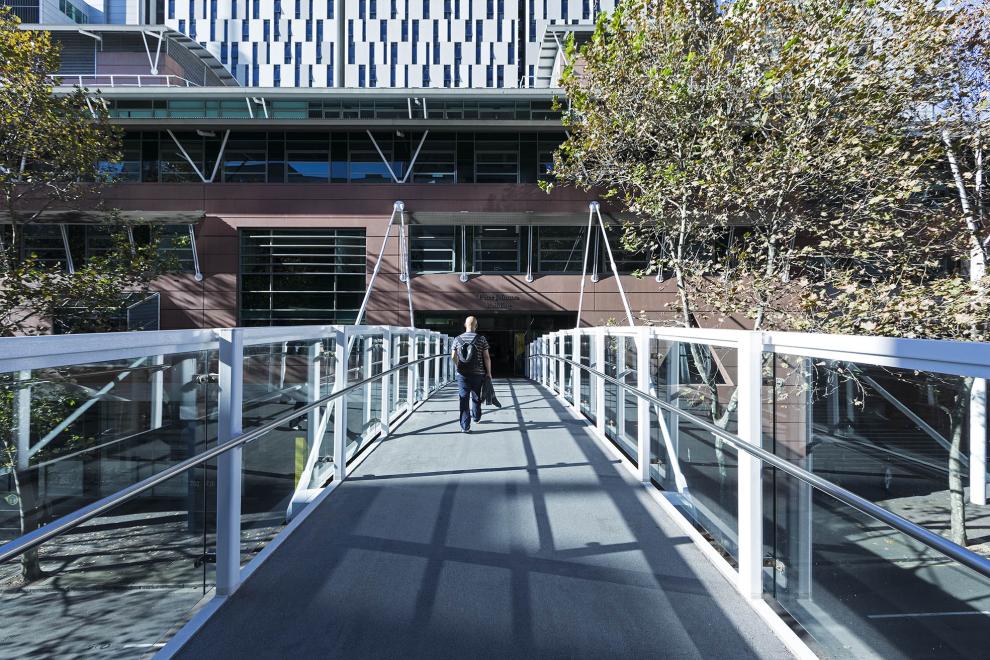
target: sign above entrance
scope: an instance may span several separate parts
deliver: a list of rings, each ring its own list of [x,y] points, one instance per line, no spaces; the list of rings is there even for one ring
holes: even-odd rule
[[[508,310],[513,309],[515,303],[519,301],[519,296],[515,295],[495,293],[481,293],[478,297],[484,309],[495,310]]]

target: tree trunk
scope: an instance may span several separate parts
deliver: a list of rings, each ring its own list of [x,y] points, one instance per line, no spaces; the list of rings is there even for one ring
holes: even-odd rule
[[[949,454],[949,493],[950,515],[950,540],[955,543],[964,547],[967,545],[964,471],[962,450],[963,424],[969,404],[969,396],[972,385],[972,378],[966,378],[962,386],[954,397],[950,420],[951,427],[950,434],[951,440]]]
[[[15,493],[18,499],[18,509],[20,532],[22,536],[39,528],[36,503],[36,484],[25,483],[22,479],[23,475],[16,465],[11,464],[11,471],[14,483]],[[24,552],[21,556],[21,566],[22,578],[26,584],[40,579],[44,576],[41,566],[37,548]]]

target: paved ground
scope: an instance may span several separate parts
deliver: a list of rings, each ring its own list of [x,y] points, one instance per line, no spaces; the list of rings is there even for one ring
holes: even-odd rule
[[[461,434],[454,419],[455,395],[451,387],[436,396],[373,453],[340,488],[327,499],[182,650],[181,657],[294,657],[401,658],[562,657],[789,658],[784,647],[614,458],[593,441],[588,428],[530,382],[500,380],[495,389],[505,408],[487,415],[470,435]]]

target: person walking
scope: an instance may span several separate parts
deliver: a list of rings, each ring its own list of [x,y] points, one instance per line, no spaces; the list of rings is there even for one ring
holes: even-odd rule
[[[477,332],[478,321],[473,315],[465,319],[465,332],[454,339],[452,350],[452,355],[457,371],[457,379],[460,408],[460,425],[463,432],[469,433],[472,419],[476,422],[480,422],[482,389],[486,379],[491,379],[491,362],[488,340]]]

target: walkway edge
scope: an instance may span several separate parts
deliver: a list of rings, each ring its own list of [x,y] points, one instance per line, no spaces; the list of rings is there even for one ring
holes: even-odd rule
[[[337,487],[347,480],[346,475],[344,480],[332,482],[315,497],[241,570],[241,583],[247,580],[282,544],[309,516]],[[161,649],[152,656],[156,660],[171,660],[184,646],[226,602],[229,596],[215,596],[199,608],[189,620],[168,641]],[[354,458],[353,462],[348,465],[348,472],[362,463],[390,436],[409,419],[414,412],[434,395],[445,389],[447,384],[430,393],[426,399],[417,403],[411,411],[405,413],[397,420],[389,423],[389,435],[380,435]]]
[[[762,599],[746,597],[739,588],[736,571],[665,496],[650,483],[640,483],[643,488],[685,535],[689,537],[700,551],[760,618],[765,622],[777,638],[800,660],[817,660],[819,657],[793,629]],[[624,453],[610,440],[598,431],[597,427],[572,407],[571,403],[551,389],[536,381],[530,381],[559,401],[563,402],[568,413],[573,419],[581,421],[590,432],[591,437],[611,455],[617,458],[633,477],[639,479],[638,469]]]

